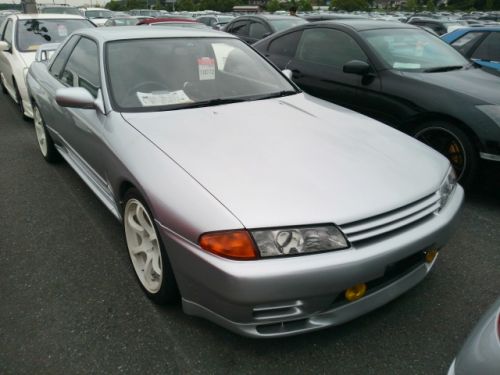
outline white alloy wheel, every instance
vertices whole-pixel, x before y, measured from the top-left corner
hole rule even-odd
[[[34,106],[33,110],[35,130],[36,132],[37,139],[40,149],[41,152],[44,157],[47,157],[48,152],[47,139],[46,133],[41,115],[38,108]]]
[[[135,271],[142,285],[149,293],[154,294],[160,290],[163,278],[162,259],[160,243],[155,230],[152,219],[144,205],[138,200],[134,198],[127,201],[124,212],[124,226],[128,250]]]

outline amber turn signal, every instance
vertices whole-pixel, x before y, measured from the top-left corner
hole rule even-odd
[[[363,284],[359,284],[347,289],[345,292],[345,298],[349,301],[355,301],[361,298],[366,294],[367,286],[366,284],[362,283]]]
[[[223,257],[241,260],[257,259],[258,257],[253,241],[249,233],[245,230],[237,230],[233,231],[206,233],[200,236],[199,244],[203,249]]]
[[[430,249],[425,252],[425,261],[428,263],[432,263],[436,257],[438,253],[438,250],[434,249]]]

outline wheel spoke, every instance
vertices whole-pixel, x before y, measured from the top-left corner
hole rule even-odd
[[[139,206],[137,206],[136,212],[136,216],[138,221],[142,228],[146,231],[148,235],[151,240],[155,239],[156,237],[154,230],[151,223],[147,217],[147,212],[145,212],[143,208]]]
[[[152,256],[152,269],[155,274],[159,276],[161,276],[162,272],[161,265],[161,260],[159,254],[155,252]]]
[[[152,280],[152,271],[153,257],[151,253],[148,253],[147,256],[144,266],[144,279],[146,282],[146,283],[150,284]]]
[[[136,222],[133,215],[132,214],[127,216],[128,223],[132,229],[138,233],[140,233],[144,232],[144,228],[142,227],[140,223]]]
[[[150,243],[152,242],[144,241],[139,245],[133,246],[129,245],[129,248],[131,252],[135,255],[142,253],[146,253],[153,248],[153,245]]]

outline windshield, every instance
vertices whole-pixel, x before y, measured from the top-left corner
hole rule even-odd
[[[379,29],[361,32],[367,42],[384,62],[396,70],[405,71],[429,71],[443,69],[449,67],[460,67],[465,66],[469,62],[452,47],[438,38],[423,30],[411,29]]]
[[[85,19],[56,19],[52,20],[48,19],[31,19],[27,20],[19,20],[17,23],[17,49],[21,52],[25,52],[36,51],[40,45],[48,43],[58,43],[65,39],[71,33],[79,29],[94,27],[94,25],[89,21]]]
[[[111,18],[113,14],[111,11],[103,10],[87,10],[89,11],[85,11],[85,16],[89,18]]]
[[[295,88],[267,62],[243,42],[236,39],[212,38],[166,38],[162,39],[126,40],[107,42],[105,54],[111,98],[115,106],[122,111],[154,111],[214,105],[240,101],[254,100],[297,93]],[[148,68],[144,70],[144,56],[148,56]]]
[[[301,18],[297,17],[288,17],[290,18],[276,19],[271,19],[268,21],[272,24],[276,31],[280,31],[283,30],[299,25],[306,23],[308,23],[307,21]]]
[[[196,22],[177,22],[173,21],[175,22],[162,22],[152,23],[149,25],[159,27],[157,26],[166,27],[177,27],[192,28],[203,29],[207,29],[207,27],[203,24]]]
[[[40,13],[45,13],[43,14],[49,13],[56,14],[60,14],[81,15],[80,11],[76,8],[68,7],[45,7],[40,10]]]

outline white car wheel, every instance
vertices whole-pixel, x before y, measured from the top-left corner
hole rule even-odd
[[[34,107],[33,111],[35,128],[37,139],[42,155],[46,158],[48,153],[47,140],[46,132],[44,126],[40,113],[37,107]]]
[[[124,212],[124,225],[127,245],[132,263],[135,271],[142,285],[149,293],[154,294],[158,292],[162,284],[163,274],[162,257],[159,240],[153,225],[152,219],[143,204],[138,199],[129,199],[126,204]]]

